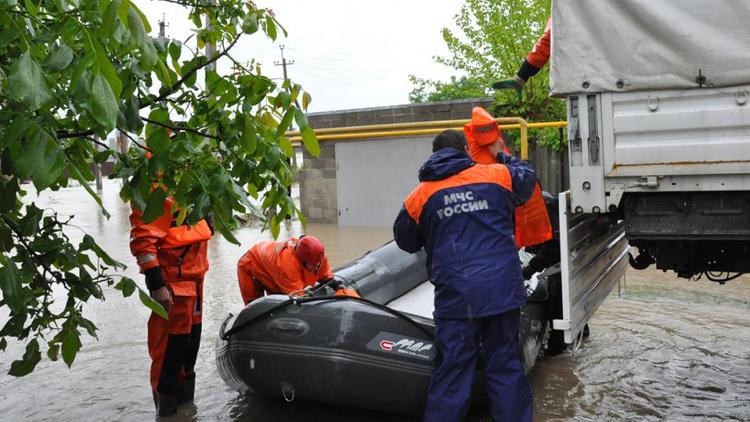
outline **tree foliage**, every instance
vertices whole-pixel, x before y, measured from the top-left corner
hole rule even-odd
[[[459,77],[452,76],[450,82],[445,82],[421,79],[411,75],[408,77],[414,86],[414,88],[409,95],[409,100],[414,103],[444,101],[459,99],[478,98],[483,98],[488,96],[488,89],[480,82],[463,76]]]
[[[410,76],[415,87],[410,96],[411,101],[437,96],[442,99],[460,99],[476,97],[477,91],[472,87],[483,87],[486,94],[492,93],[491,84],[495,81],[515,75],[526,56],[543,32],[550,10],[550,0],[467,0],[453,20],[458,32],[447,28],[442,28],[442,36],[451,55],[434,57],[436,62],[450,67],[464,75],[447,83]],[[531,121],[565,120],[565,105],[563,101],[549,97],[549,73],[547,65],[538,74],[527,81],[523,91],[523,98],[519,101],[513,91],[494,91],[495,103],[492,113],[499,116],[519,116]],[[556,129],[533,131],[530,135],[545,144],[559,147],[560,138]]]
[[[311,96],[287,79],[280,86],[262,74],[259,67],[243,68],[232,56],[232,49],[242,36],[276,37],[286,33],[272,12],[241,0],[167,0],[188,7],[199,49],[195,51],[180,41],[150,36],[152,26],[132,0],[0,0],[0,248],[4,254],[0,258],[0,312],[10,316],[0,330],[0,351],[12,340],[27,344],[25,354],[11,364],[10,374],[20,376],[30,373],[40,360],[45,342],[48,358],[71,365],[80,346],[83,330],[95,338],[97,327],[83,315],[83,304],[92,297],[103,300],[103,286],[113,285],[127,297],[136,292],[148,307],[164,315],[164,310],[130,279],[118,274],[125,266],[113,259],[87,234],[78,242],[69,238],[71,219],[36,207],[24,182],[31,181],[37,192],[61,189],[74,181],[84,186],[101,207],[101,200],[88,184],[93,180],[92,165],[113,158],[116,163],[113,177],[122,179],[121,199],[144,211],[147,222],[159,216],[165,196],[173,197],[179,222],[195,223],[210,213],[218,231],[234,244],[235,213],[253,210],[249,197],[262,199],[260,213],[275,234],[285,215],[301,215],[286,191],[293,177],[287,158],[294,153],[285,133],[295,121],[302,131],[305,147],[315,155],[320,150],[299,103],[306,108]],[[113,131],[129,138],[135,146],[128,151],[112,151],[100,140]],[[222,76],[213,69],[218,59],[234,62],[239,72]],[[209,42],[217,45],[217,52],[209,56],[200,51]]]

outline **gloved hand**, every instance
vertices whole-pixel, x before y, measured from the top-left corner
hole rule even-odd
[[[342,285],[342,281],[334,279],[335,278],[328,278],[319,281],[320,284],[328,284],[326,285],[334,290],[340,289]]]
[[[522,92],[525,81],[516,75],[512,76],[514,77],[498,81],[492,84],[492,88],[496,90],[509,89],[513,89],[516,93],[517,99],[520,101],[522,98]]]
[[[173,302],[172,296],[168,288],[165,286],[158,289],[150,291],[151,297],[156,301],[169,313],[171,306]]]
[[[156,300],[168,313],[173,302],[172,296],[169,290],[165,285],[162,273],[161,268],[157,266],[144,271],[147,288],[149,289],[151,297]]]

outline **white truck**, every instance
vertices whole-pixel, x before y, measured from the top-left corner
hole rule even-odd
[[[704,276],[719,283],[750,270],[750,33],[750,2],[741,0],[554,0],[552,8],[552,51],[550,80],[552,94],[567,100],[570,171],[570,190],[560,195],[563,290],[563,318],[554,322],[554,328],[564,330],[567,343],[573,341],[630,264],[640,270],[654,263],[658,269],[675,271],[679,277]],[[639,252],[629,256],[632,247]]]

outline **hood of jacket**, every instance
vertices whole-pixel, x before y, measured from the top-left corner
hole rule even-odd
[[[452,148],[444,148],[431,155],[428,159],[421,167],[418,174],[420,182],[440,180],[447,178],[464,170],[476,164],[465,152]]]

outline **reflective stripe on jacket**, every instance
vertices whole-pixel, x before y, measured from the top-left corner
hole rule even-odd
[[[514,242],[514,205],[516,200],[526,200],[531,195],[535,179],[534,172],[521,160],[509,158],[509,164],[477,165],[464,153],[447,147],[433,154],[420,169],[420,184],[407,198],[394,224],[394,237],[400,248],[413,253],[424,247],[427,255],[427,270],[435,289],[435,318],[475,318],[498,314],[520,307],[527,298],[522,282],[521,268]]]

